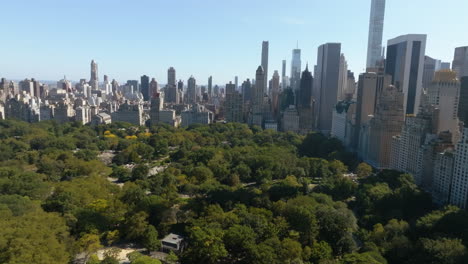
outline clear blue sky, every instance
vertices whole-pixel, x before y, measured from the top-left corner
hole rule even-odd
[[[240,80],[253,77],[260,62],[261,44],[263,40],[270,40],[270,77],[275,69],[281,71],[281,59],[287,59],[289,73],[291,52],[298,40],[302,53],[303,66],[307,61],[312,65],[316,63],[317,46],[327,42],[340,42],[351,69],[357,74],[365,68],[370,0],[139,0],[4,0],[2,4],[0,30],[2,37],[0,48],[0,76],[10,79],[20,79],[31,77],[42,80],[58,80],[64,75],[73,80],[89,78],[90,60],[94,59],[98,61],[100,80],[104,73],[120,81],[138,79],[143,73],[155,78],[161,83],[166,83],[168,66],[175,67],[178,79],[186,79],[192,74],[200,85],[207,83],[208,76],[212,75],[215,83],[224,84],[238,75]],[[427,55],[446,61],[452,61],[454,47],[468,45],[468,35],[467,0],[387,0],[384,41],[402,34],[415,33],[428,34]]]

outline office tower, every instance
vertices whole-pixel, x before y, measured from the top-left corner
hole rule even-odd
[[[150,84],[149,86],[150,79],[149,76],[145,75],[144,75],[140,77],[141,85],[141,92],[143,95],[144,101],[149,101],[152,95],[149,88]]]
[[[465,126],[468,127],[468,76],[464,77],[462,77],[460,81],[461,85],[460,92],[458,108],[458,117],[460,121],[464,123]]]
[[[138,93],[139,91],[139,89],[138,80],[127,80],[127,85],[133,87],[133,89],[134,93]]]
[[[91,74],[90,83],[93,90],[97,90],[99,85],[98,80],[98,67],[97,63],[93,60],[91,62]]]
[[[307,133],[313,129],[313,100],[312,96],[313,86],[313,78],[311,73],[308,68],[308,65],[306,65],[306,68],[302,74],[300,81],[300,88],[298,93],[297,104],[297,109],[299,113],[299,127],[302,133]]]
[[[441,62],[439,70],[447,70],[451,69],[451,65],[450,62]]]
[[[384,25],[385,9],[385,0],[372,0],[371,5],[370,17],[369,26],[368,45],[367,54],[367,68],[371,68],[378,67],[381,65],[383,59],[382,52],[382,42]]]
[[[278,71],[275,70],[271,81],[271,112],[274,120],[277,120],[279,117],[279,103],[280,83],[280,77]]]
[[[290,85],[292,89],[293,87],[294,93],[298,91],[300,87],[301,71],[301,50],[298,48],[292,50],[291,70],[290,81]]]
[[[265,75],[262,65],[257,68],[256,75],[256,79],[252,95],[252,113],[253,115],[251,123],[255,125],[262,126],[263,118],[263,107],[265,91],[265,85],[264,83],[265,79],[264,75]]]
[[[314,113],[316,117],[316,128],[326,134],[331,131],[333,109],[338,101],[338,90],[340,86],[339,81],[341,54],[341,43],[328,43],[323,45],[318,48],[317,65],[315,78],[316,82],[314,86],[314,92],[313,96],[316,101]]]
[[[439,65],[440,67],[440,60],[437,60],[425,55],[424,60],[423,80],[423,89],[427,89],[428,85],[433,81],[435,73],[438,67]]]
[[[197,103],[197,98],[196,85],[196,81],[194,77],[192,76],[188,79],[187,96],[187,103],[189,104],[193,104]]]
[[[212,84],[212,77],[211,75],[208,79],[208,92],[209,98],[211,98],[213,94],[212,87],[213,89]]]
[[[405,96],[404,106],[405,114],[417,114],[419,108],[422,91],[422,83],[424,64],[424,59],[426,44],[426,35],[410,34],[412,35],[403,35],[388,41],[386,63],[385,71],[392,76],[392,84],[402,91]]]
[[[167,85],[174,85],[175,87],[176,83],[176,72],[174,68],[172,67],[171,66],[168,70],[168,78]]]
[[[383,89],[379,96],[374,116],[369,122],[369,138],[367,154],[364,158],[365,161],[374,167],[380,169],[390,168],[392,138],[401,132],[404,122],[404,95],[401,90],[394,86],[390,85]]]
[[[391,84],[391,76],[386,75],[382,72],[372,72],[368,70],[367,72],[362,74],[359,76],[356,103],[356,124],[354,132],[354,138],[353,142],[352,147],[357,148],[359,145],[359,141],[361,128],[367,124],[375,112],[377,101],[382,90]],[[358,152],[362,152],[362,150],[360,151],[358,147]]]
[[[345,96],[346,90],[348,87],[347,83],[348,79],[348,64],[344,55],[345,54],[341,54],[340,60],[339,77],[338,97],[339,102],[340,101],[345,99]]]
[[[242,87],[242,91],[243,99],[244,103],[249,103],[251,102],[253,90],[252,89],[252,85],[249,78],[247,80],[243,82]]]
[[[438,109],[437,120],[434,121],[434,128],[438,135],[441,131],[449,131],[453,136],[452,141],[456,142],[459,137],[459,124],[458,114],[460,90],[460,83],[456,76],[456,72],[448,70],[442,70],[435,73],[435,76],[433,80],[428,86],[426,90],[427,93],[428,103],[434,106]]]
[[[262,44],[262,50],[261,67],[262,65],[264,75],[263,84],[264,85],[263,90],[265,92],[267,91],[268,77],[268,65],[269,47],[269,42],[267,41],[263,41]]]
[[[461,77],[468,76],[468,46],[464,46],[466,47],[459,47],[455,49],[453,62],[452,65],[452,70],[456,72],[457,72],[457,76],[459,80]]]
[[[156,78],[152,78],[151,82],[149,84],[149,95],[150,93],[152,98],[157,94],[159,94],[159,86],[156,80],[154,79]]]

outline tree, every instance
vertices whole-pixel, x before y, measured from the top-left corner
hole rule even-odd
[[[77,241],[77,245],[80,251],[85,253],[88,256],[94,253],[99,249],[103,247],[100,242],[99,236],[95,234],[85,234]]]
[[[227,256],[228,254],[222,239],[223,235],[223,231],[219,228],[211,227],[204,227],[194,226],[189,230],[191,245],[186,252],[186,257],[193,263],[203,263],[212,264],[216,263],[221,259]]]
[[[321,242],[314,242],[311,247],[310,250],[310,260],[314,263],[319,263],[324,260],[327,260],[332,259],[333,254],[333,250],[332,249],[327,242],[323,241],[319,241]]]
[[[124,233],[126,238],[130,240],[138,240],[136,241],[143,239],[145,236],[147,230],[148,232],[148,221],[147,223],[148,214],[145,212],[141,211],[135,214],[131,214],[127,215],[125,220],[124,227]]]
[[[178,256],[172,251],[170,251],[170,252],[165,259],[165,262],[168,264],[177,264],[179,260]]]
[[[359,178],[366,178],[372,175],[372,167],[366,163],[362,162],[364,163],[360,163],[356,169],[356,173]]]
[[[158,239],[158,233],[155,227],[149,224],[144,235],[143,242],[143,246],[149,251],[154,251],[159,249],[160,247],[160,242]]]
[[[421,238],[417,258],[420,262],[419,263],[447,264],[459,264],[466,263],[467,259],[467,251],[466,247],[462,244],[460,239],[453,239],[445,238],[435,239]]]

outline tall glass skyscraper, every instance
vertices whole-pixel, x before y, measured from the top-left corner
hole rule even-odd
[[[291,86],[295,91],[299,90],[301,75],[301,50],[297,48],[293,49],[292,53],[291,70]]]
[[[388,41],[385,71],[388,74],[392,76],[392,84],[403,91],[405,98],[404,104],[405,114],[417,114],[419,108],[422,91],[424,64],[424,59],[427,35],[418,34],[411,34],[397,37]]]
[[[385,0],[372,0],[371,7],[369,27],[368,43],[367,60],[367,67],[369,68],[378,66],[382,60],[382,43],[384,23],[385,9]]]

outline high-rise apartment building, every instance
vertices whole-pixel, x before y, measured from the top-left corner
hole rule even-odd
[[[379,67],[382,62],[383,58],[382,53],[383,51],[382,46],[383,30],[384,26],[385,8],[385,0],[372,0],[371,3],[370,19],[369,24],[368,47],[367,52],[367,68]]]
[[[340,86],[339,79],[341,56],[341,43],[328,43],[320,46],[318,49],[317,63],[313,96],[316,101],[315,108],[316,123],[315,125],[317,129],[325,133],[329,133],[331,131],[333,110],[338,101],[338,91]]]
[[[419,107],[423,86],[422,88],[424,65],[424,59],[426,44],[426,35],[416,34],[410,34],[397,37],[388,41],[386,63],[385,71],[392,76],[392,84],[403,91],[405,98],[404,104],[405,114],[417,114]]]
[[[392,142],[392,138],[400,133],[404,122],[404,95],[401,90],[394,86],[391,85],[384,88],[380,94],[377,103],[376,109],[373,118],[369,121],[368,148],[367,154],[364,160],[374,167],[380,169],[390,168]]]
[[[264,82],[265,80],[265,73],[262,66],[257,67],[256,75],[256,79],[252,95],[252,116],[251,123],[254,125],[262,126],[263,121],[264,107],[265,86]]]
[[[92,87],[93,90],[97,90],[99,88],[98,71],[98,65],[93,59],[91,62],[91,70],[90,83]]]
[[[267,41],[263,41],[262,44],[262,50],[261,65],[263,69],[264,76],[263,83],[264,86],[263,91],[266,92],[268,87],[267,88],[268,82],[268,72],[269,54],[269,42]]]
[[[360,136],[361,127],[367,125],[367,124],[374,114],[376,109],[377,101],[383,89],[391,84],[391,76],[386,75],[382,72],[373,72],[369,71],[364,73],[359,76],[357,93],[356,110],[355,124],[356,124],[354,131],[353,142],[352,148],[357,148]]]

